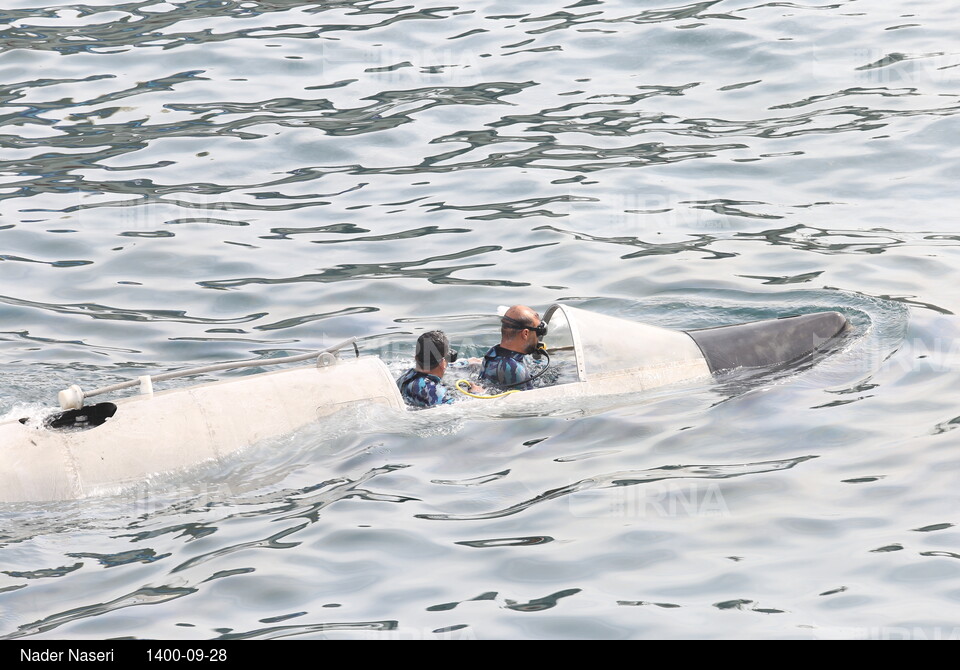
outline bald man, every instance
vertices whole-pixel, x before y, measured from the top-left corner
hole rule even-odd
[[[489,350],[483,358],[480,374],[481,383],[487,382],[502,388],[528,390],[533,388],[530,366],[526,356],[535,352],[539,346],[540,336],[544,334],[545,328],[539,315],[532,308],[522,305],[516,305],[509,308],[501,320],[501,342]]]

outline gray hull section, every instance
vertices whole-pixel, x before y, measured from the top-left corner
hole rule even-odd
[[[739,368],[767,367],[794,362],[829,345],[847,333],[851,327],[846,318],[838,312],[817,313],[715,328],[687,331],[700,348],[712,373]]]

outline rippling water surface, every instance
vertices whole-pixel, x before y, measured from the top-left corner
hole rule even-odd
[[[141,374],[215,361],[296,353],[359,334],[399,372],[419,331],[441,327],[465,350],[476,354],[495,342],[497,305],[568,303],[672,328],[704,327],[823,309],[840,309],[857,327],[848,346],[812,368],[580,404],[525,408],[511,417],[493,417],[474,404],[409,414],[364,407],[189,472],[161,473],[138,487],[67,504],[0,504],[0,635],[9,638],[836,638],[960,638],[960,542],[958,492],[960,223],[955,202],[960,168],[960,23],[951,3],[709,1],[678,5],[663,0],[432,4],[388,0],[139,2],[68,4],[7,0],[0,12],[0,413],[15,418],[51,405],[64,385],[101,386]]]

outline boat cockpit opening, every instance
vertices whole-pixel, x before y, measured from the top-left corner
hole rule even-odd
[[[43,422],[45,428],[53,430],[84,430],[100,426],[117,413],[117,406],[113,403],[105,402],[83,407],[80,409],[61,412],[46,417]],[[28,419],[20,419],[20,423],[27,423]]]
[[[556,359],[558,353],[575,373],[574,381],[585,382],[623,374],[635,370],[674,366],[680,361],[703,358],[698,348],[688,336],[683,333],[556,303],[543,316],[549,327],[545,340],[551,355]]]

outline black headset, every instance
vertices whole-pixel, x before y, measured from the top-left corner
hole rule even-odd
[[[547,325],[542,319],[536,327],[530,326],[510,317],[504,316],[501,319],[501,323],[509,328],[517,330],[527,330],[535,332],[538,338],[541,339],[545,337],[547,333]]]

